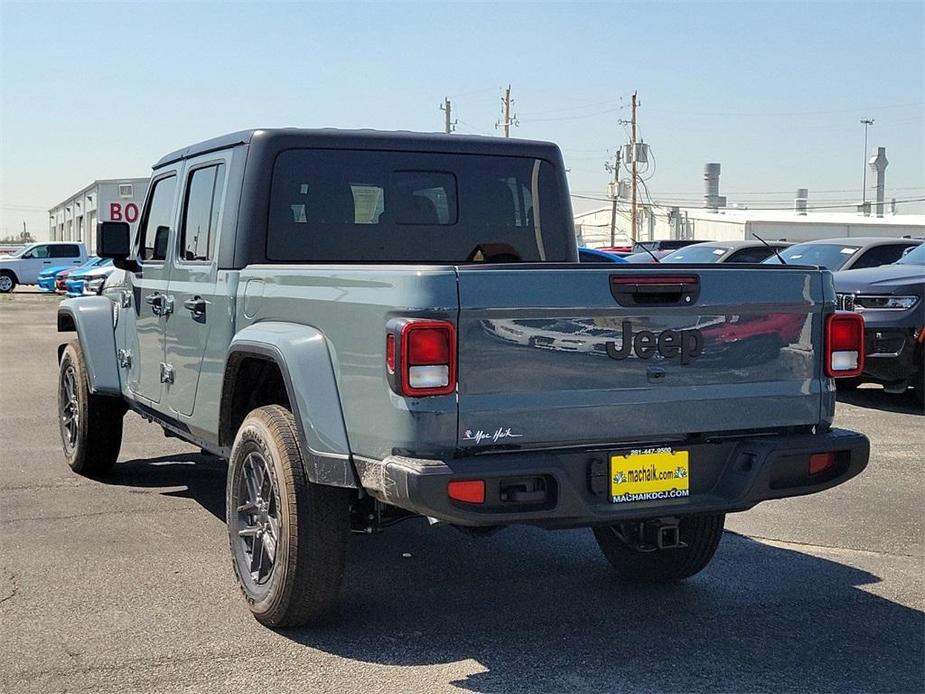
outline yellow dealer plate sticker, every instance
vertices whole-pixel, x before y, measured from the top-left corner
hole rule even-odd
[[[635,450],[625,454],[612,455],[610,459],[610,495],[612,503],[623,503],[641,501],[675,499],[689,496],[689,451],[674,451],[669,448]]]

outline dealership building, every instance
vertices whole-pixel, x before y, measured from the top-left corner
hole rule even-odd
[[[149,178],[129,178],[125,179],[107,179],[97,180],[80,190],[49,210],[49,239],[55,241],[83,241],[91,253],[95,250],[97,222],[106,221],[124,221],[129,223],[133,230],[138,220],[149,182]]]
[[[680,239],[723,241],[753,239],[755,234],[767,240],[781,240],[795,242],[838,237],[925,237],[925,214],[889,214],[879,217],[850,212],[728,209],[682,208],[653,208],[640,206],[637,224],[637,240]],[[611,207],[607,206],[575,215],[574,219],[579,245],[598,247],[628,244],[630,239],[628,214],[623,210],[618,210],[612,244],[611,239]]]

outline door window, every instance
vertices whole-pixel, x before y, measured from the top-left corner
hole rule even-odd
[[[142,261],[163,261],[166,257],[167,245],[173,217],[173,205],[176,186],[176,176],[172,175],[155,181],[147,209],[139,231],[141,257]]]
[[[216,236],[222,203],[222,194],[225,172],[225,164],[219,164],[194,170],[189,177],[179,246],[181,250],[180,258],[185,261],[206,261],[210,259],[213,246],[213,240]]]
[[[44,245],[35,247],[30,251],[24,255],[24,258],[38,258],[43,259],[49,257],[49,247]]]

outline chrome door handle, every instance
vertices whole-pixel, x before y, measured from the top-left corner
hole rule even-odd
[[[207,306],[209,302],[200,296],[195,296],[185,300],[183,303],[184,308],[191,311],[194,316],[200,316],[205,314]]]
[[[172,300],[165,295],[158,293],[154,293],[145,297],[145,302],[152,306],[152,313],[159,316],[169,314],[172,310]]]

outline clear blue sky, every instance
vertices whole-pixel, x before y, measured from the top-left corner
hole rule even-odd
[[[721,187],[731,200],[790,201],[797,186],[810,188],[811,202],[860,198],[863,133],[859,118],[875,118],[869,145],[888,147],[888,197],[925,197],[925,2],[843,2],[399,4],[16,3],[0,2],[0,167],[0,235],[21,229],[23,218],[34,233],[47,234],[46,209],[96,178],[148,175],[151,163],[166,151],[224,132],[255,126],[322,126],[441,130],[443,115],[437,107],[445,95],[452,99],[461,132],[496,133],[501,86],[511,82],[520,125],[514,135],[558,141],[565,153],[574,192],[601,196],[609,179],[602,166],[608,150],[628,139],[618,119],[629,117],[628,94],[638,89],[640,132],[656,154],[657,168],[649,184],[654,199],[669,201],[701,195],[703,163],[722,162]],[[576,198],[576,210],[601,204]]]

